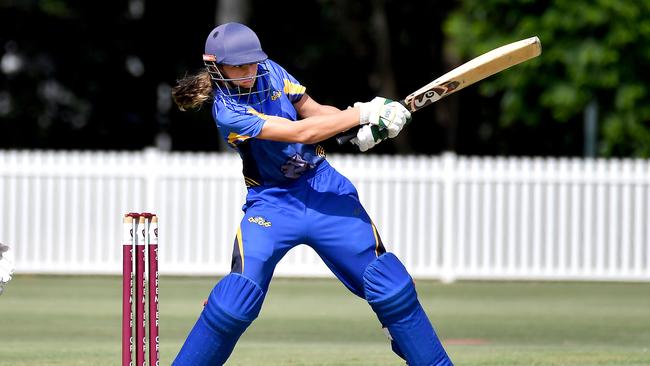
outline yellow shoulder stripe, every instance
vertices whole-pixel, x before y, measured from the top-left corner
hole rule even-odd
[[[299,84],[292,83],[292,82],[287,79],[284,79],[284,88],[283,90],[285,94],[304,94],[306,89],[305,87]]]
[[[268,115],[261,113],[252,108],[248,108],[247,111],[249,113],[253,115],[255,115],[259,117],[264,120],[266,120],[270,117]]]
[[[231,132],[228,137],[228,143],[232,145],[235,145],[242,142],[252,137],[245,135],[240,135],[233,132]]]

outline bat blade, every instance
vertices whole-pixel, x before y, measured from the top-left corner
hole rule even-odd
[[[410,111],[416,111],[431,104],[472,84],[518,64],[539,56],[541,52],[541,41],[535,36],[499,47],[481,55],[452,70],[407,96],[404,100]]]
[[[431,104],[470,85],[511,67],[541,55],[541,43],[538,37],[534,36],[523,40],[518,41],[496,48],[473,59],[450,71],[407,96],[401,103],[412,112],[414,112]],[[336,136],[337,143],[343,144],[354,138],[361,125]]]

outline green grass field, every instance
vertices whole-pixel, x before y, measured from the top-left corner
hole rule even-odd
[[[456,365],[571,365],[650,365],[650,284],[483,282],[462,282],[449,285],[426,281],[417,281],[421,301]],[[121,277],[25,276],[15,277],[0,299],[0,366],[97,365],[119,365],[120,351]],[[352,295],[337,281],[275,279],[260,316],[243,336],[227,365],[404,365],[392,352],[368,304]],[[214,284],[214,278],[161,277],[161,365],[169,365],[202,308],[202,302]]]

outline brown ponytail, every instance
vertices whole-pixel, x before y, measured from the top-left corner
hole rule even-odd
[[[213,95],[212,84],[210,76],[207,70],[195,74],[187,76],[180,80],[178,80],[176,85],[172,89],[172,98],[181,111],[198,108],[205,102],[212,99]]]

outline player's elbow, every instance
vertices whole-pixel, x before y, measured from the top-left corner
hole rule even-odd
[[[300,140],[302,140],[301,143],[306,144],[315,144],[320,142],[324,139],[321,136],[313,133],[309,133]]]
[[[297,143],[308,144],[314,144],[319,142],[323,140],[322,136],[318,132],[318,131],[313,128],[309,128],[306,126],[301,126],[302,128],[297,129],[295,137]]]
[[[320,128],[319,124],[310,122],[305,120],[291,121],[278,117],[271,117],[264,125],[260,133],[257,137],[261,139],[293,143],[311,144],[319,142],[329,137],[323,134],[322,128]]]

